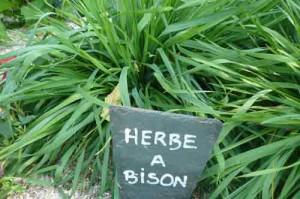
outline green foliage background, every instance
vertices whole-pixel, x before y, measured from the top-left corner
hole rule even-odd
[[[17,55],[17,59],[0,70],[9,70],[8,77],[2,88],[0,99],[1,107],[4,111],[2,117],[11,124],[13,131],[8,135],[0,131],[0,160],[6,162],[6,174],[12,176],[24,176],[30,182],[41,183],[32,178],[42,174],[52,175],[55,180],[49,184],[58,186],[62,184],[75,190],[80,185],[89,187],[93,184],[100,183],[101,189],[99,195],[108,190],[112,191],[117,199],[117,186],[114,186],[113,172],[111,172],[109,123],[100,116],[103,109],[109,105],[103,101],[119,83],[122,105],[195,115],[201,117],[214,117],[224,121],[224,127],[216,145],[211,159],[202,175],[198,191],[212,198],[300,198],[300,168],[299,164],[300,126],[300,61],[300,4],[298,0],[168,0],[161,1],[143,0],[104,1],[88,0],[64,1],[70,6],[68,11],[61,10],[41,14],[30,34],[29,46],[6,56]],[[88,178],[91,184],[85,185],[81,183],[83,178]],[[74,29],[65,22],[72,22]],[[33,36],[38,34],[42,41]]]
[[[1,0],[0,3],[0,42],[4,42],[10,39],[7,34],[7,30],[21,28],[27,25],[29,25],[37,21],[42,13],[54,11],[57,9],[63,9],[62,3],[63,5],[63,0]]]

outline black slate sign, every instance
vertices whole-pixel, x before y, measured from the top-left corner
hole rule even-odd
[[[118,182],[120,190],[120,199],[186,199],[191,198],[192,193],[196,186],[202,171],[206,164],[218,135],[222,127],[222,123],[214,119],[201,119],[197,117],[163,112],[145,110],[141,109],[115,106],[111,106],[110,111],[111,125],[113,136],[113,154],[118,176]]]

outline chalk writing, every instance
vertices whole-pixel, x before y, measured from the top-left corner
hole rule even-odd
[[[156,164],[161,164],[162,167],[166,167],[165,163],[161,155],[155,155],[152,160],[150,164],[152,166],[154,166]]]
[[[188,134],[184,134],[184,135],[176,133],[170,133],[168,134],[164,132],[160,131],[143,130],[139,130],[136,128],[130,129],[132,128],[125,128],[124,132],[125,138],[125,143],[127,144],[131,144],[132,142],[136,145],[142,145],[147,146],[154,145],[158,145],[162,146],[167,147],[171,150],[178,150],[182,148],[185,149],[197,149],[196,142],[196,135]]]
[[[160,131],[145,130],[141,130],[137,128],[124,128],[124,139],[126,144],[132,144],[145,146],[158,145],[165,147],[172,151],[182,149],[186,150],[197,149],[196,142],[196,135],[189,134],[167,133]],[[160,176],[156,173],[152,172],[146,173],[143,167],[139,172],[128,169],[123,171],[124,178],[127,183],[133,185],[139,183],[141,184],[158,185],[166,187],[174,187],[178,186],[186,187],[188,179],[187,175],[179,176],[175,176],[169,173],[166,173]],[[150,166],[157,166],[166,167],[166,164],[161,154],[158,154],[153,156]]]
[[[179,185],[185,188],[187,184],[188,177],[186,175],[182,176],[173,176],[172,174],[168,173],[164,174],[160,176],[153,172],[145,173],[144,167],[143,169],[142,167],[139,173],[135,171],[131,170],[127,170],[123,171],[123,172],[126,182],[132,185],[139,183],[142,184],[156,185],[160,185],[166,187],[176,187]]]

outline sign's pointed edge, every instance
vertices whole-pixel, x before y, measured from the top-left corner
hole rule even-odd
[[[110,105],[109,108],[109,113],[111,117],[111,113],[115,111],[116,110],[132,111],[148,113],[164,115],[168,117],[172,116],[173,117],[175,118],[182,117],[188,118],[195,121],[200,122],[204,124],[209,124],[214,125],[216,126],[215,135],[216,136],[218,136],[222,129],[223,125],[223,124],[220,120],[212,118],[206,118],[195,116],[182,114],[180,113],[166,112],[155,110],[146,109],[133,107],[126,106]]]
[[[219,120],[211,118],[203,118],[195,116],[189,115],[184,114],[180,113],[167,112],[155,110],[150,109],[146,109],[134,107],[124,106],[110,105],[109,108],[110,110],[117,109],[122,110],[122,109],[126,110],[130,110],[130,109],[135,111],[140,112],[152,113],[157,114],[157,113],[168,116],[183,117],[190,117],[191,119],[206,120],[216,121],[222,123]]]

